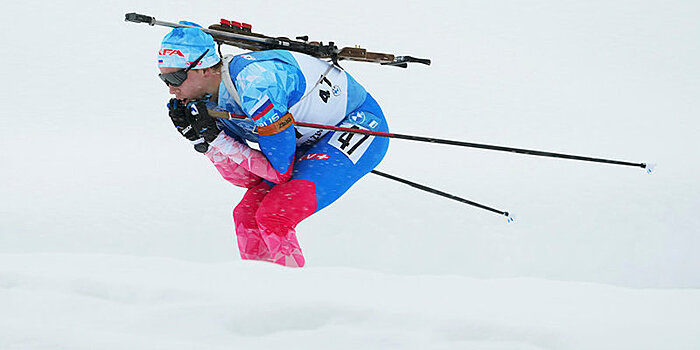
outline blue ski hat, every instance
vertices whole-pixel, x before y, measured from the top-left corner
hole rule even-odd
[[[186,68],[209,48],[209,51],[193,69],[203,69],[213,66],[221,60],[216,53],[215,43],[212,36],[197,28],[175,28],[163,38],[160,49],[158,53],[158,67],[182,68]],[[181,21],[178,23],[201,28],[201,26],[193,22]]]

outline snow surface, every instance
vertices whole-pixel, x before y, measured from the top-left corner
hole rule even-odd
[[[319,2],[151,1],[86,1],[46,2],[30,0],[4,4],[0,43],[4,46],[0,159],[0,349],[217,349],[221,348],[400,349],[699,349],[700,299],[699,172],[700,4],[692,1],[385,1]],[[640,169],[549,159],[396,140],[378,169],[517,214],[518,222],[508,225],[501,216],[446,200],[370,174],[340,200],[297,226],[308,267],[298,270],[239,260],[230,212],[244,192],[220,179],[213,167],[174,132],[163,108],[168,92],[156,77],[156,49],[167,30],[123,22],[123,13],[136,11],[170,21],[187,19],[210,25],[222,17],[252,22],[254,29],[272,35],[309,35],[314,39],[433,59],[433,65],[397,69],[359,63],[342,64],[378,99],[395,132],[660,164],[653,176]]]
[[[698,344],[697,324],[686,318],[700,302],[700,294],[695,290],[636,290],[590,283],[550,281],[520,278],[487,280],[456,276],[399,276],[354,269],[313,267],[304,271],[285,270],[272,265],[239,262],[217,263],[197,263],[165,258],[106,255],[25,254],[0,256],[1,266],[10,266],[12,271],[0,273],[0,293],[3,309],[0,327],[5,349],[232,349],[276,349],[280,348],[305,349],[464,349],[690,349]]]

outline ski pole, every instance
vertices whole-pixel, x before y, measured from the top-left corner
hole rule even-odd
[[[507,217],[509,222],[513,222],[514,218],[507,212],[503,211],[474,202],[448,193],[423,185],[392,175],[382,172],[376,170],[372,170],[371,173],[399,182],[403,183],[418,189],[460,202],[493,212]],[[316,128],[324,127],[332,130],[347,131],[349,132],[364,131],[366,130],[338,127],[314,124],[299,122],[295,122],[295,125]],[[245,119],[245,116],[231,114],[227,112],[211,110],[208,110],[212,117],[223,119]],[[384,136],[386,135],[376,135],[379,136]],[[380,133],[383,134],[389,134],[387,133]]]
[[[423,185],[404,179],[385,173],[376,170],[372,170],[371,173],[393,180],[399,182],[403,183],[415,188],[431,193],[447,198],[483,209],[502,215],[506,216],[508,218],[508,222],[512,222],[514,220],[507,211],[503,211],[474,202],[433,188]]]
[[[359,129],[301,122],[295,121],[294,124],[298,126],[337,131],[342,131],[350,133],[363,134],[376,136],[417,141],[466,147],[508,152],[538,156],[576,160],[611,164],[636,167],[644,168],[650,171],[646,163],[635,163],[631,162],[583,156],[526,149],[484,144],[427,137]],[[210,114],[214,117],[228,119],[244,119],[248,117],[235,115],[225,112],[214,111],[210,110]]]
[[[321,129],[341,131],[351,133],[364,134],[376,136],[418,141],[467,147],[517,153],[538,156],[584,161],[612,164],[636,167],[647,168],[647,163],[635,163],[631,162],[583,156],[526,149],[484,144],[461,141],[443,139],[419,136],[367,130],[316,124],[299,122],[295,121],[295,125]]]

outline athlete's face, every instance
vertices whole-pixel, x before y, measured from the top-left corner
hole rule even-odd
[[[187,72],[187,78],[180,86],[168,85],[170,94],[174,95],[178,100],[195,100],[205,95],[206,93],[207,82],[205,78],[204,70],[194,70],[194,69]],[[170,68],[160,67],[159,69],[162,74],[170,73],[181,70],[183,68]]]

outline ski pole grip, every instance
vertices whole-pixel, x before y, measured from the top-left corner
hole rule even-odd
[[[125,21],[128,21],[136,23],[147,23],[152,26],[155,24],[156,19],[153,17],[145,15],[134,13],[129,13],[125,14]]]

